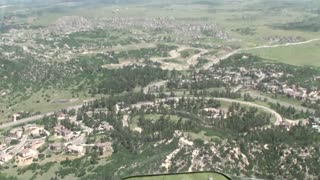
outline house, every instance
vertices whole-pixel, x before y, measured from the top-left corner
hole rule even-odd
[[[49,148],[51,148],[49,149],[55,152],[61,152],[63,149],[63,144],[61,143],[52,143],[54,144],[50,144]]]
[[[0,151],[2,151],[7,148],[7,145],[5,144],[0,144]]]
[[[62,125],[58,125],[54,127],[54,129],[55,135],[59,136],[63,136],[63,138],[67,141],[71,140],[74,136],[71,130],[70,130],[66,128]]]
[[[292,124],[290,124],[290,123],[286,121],[281,121],[283,122],[280,122],[279,126],[287,130],[288,132],[292,126]]]
[[[107,122],[103,122],[99,125],[98,130],[101,131],[110,131],[114,129],[112,125],[111,125]]]
[[[24,126],[23,125],[23,129],[25,132],[29,132],[35,129],[40,128],[35,124],[28,124]]]
[[[59,113],[56,113],[56,117],[58,121],[60,121],[68,119],[68,115],[65,114],[61,112],[57,112]]]
[[[14,122],[18,121],[17,120],[21,115],[17,113],[16,113],[12,115],[12,121]]]
[[[36,127],[38,128],[32,130],[30,133],[31,136],[34,137],[39,137],[48,136],[49,135],[49,131],[48,133],[44,128],[40,128]]]
[[[35,150],[42,146],[44,143],[45,145],[45,141],[43,140],[36,140],[38,141],[33,141],[26,144],[25,147],[25,148],[29,148]]]
[[[105,157],[107,157],[111,156],[113,152],[112,143],[110,142],[107,142],[103,143],[99,143],[95,144],[95,146],[94,147],[99,149],[102,154],[101,155]]]
[[[165,99],[165,103],[169,103],[167,104],[174,103],[178,103],[179,102],[179,98],[177,97],[168,97]]]
[[[81,156],[85,154],[85,148],[82,146],[70,144],[66,146],[66,151],[70,153],[75,153],[79,155],[80,156]]]
[[[320,133],[320,125],[316,124],[313,124],[312,127],[314,129],[318,132]]]
[[[219,113],[219,110],[215,108],[204,108],[203,110],[206,112],[215,113]]]
[[[5,162],[11,161],[10,160],[14,157],[12,155],[8,154],[4,153],[6,154],[1,154],[0,157],[0,161]]]
[[[75,125],[79,126],[82,124],[78,121],[77,120],[76,116],[71,116],[73,117],[69,117],[69,122]]]
[[[207,116],[209,118],[219,118],[220,116],[220,110],[219,110],[215,108],[204,108],[203,111]]]
[[[66,128],[62,125],[58,125],[54,127],[54,131],[57,136],[63,136],[69,133],[68,129]]]
[[[38,152],[29,148],[26,148],[22,150],[19,154],[19,156],[25,159],[29,159],[37,157],[38,153]]]
[[[10,129],[9,136],[13,138],[20,139],[22,136],[23,132],[22,128],[15,128],[11,130]]]
[[[290,88],[284,88],[283,91],[283,93],[289,95],[290,96],[294,96],[294,90]]]
[[[250,77],[244,77],[243,80],[243,86],[246,87],[251,87],[254,83],[253,84],[253,79]]]

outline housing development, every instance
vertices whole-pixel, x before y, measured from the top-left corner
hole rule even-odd
[[[111,179],[213,179],[318,179],[320,164],[320,17],[320,2],[313,0],[281,0],[277,1],[257,0],[222,0],[198,1],[194,0],[162,2],[158,0],[80,1],[51,0],[47,2],[32,0],[0,1],[0,179],[9,180]]]

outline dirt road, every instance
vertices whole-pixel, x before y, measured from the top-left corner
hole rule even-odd
[[[173,70],[173,69],[180,70],[184,70],[188,69],[190,65],[194,65],[193,66],[198,62],[197,60],[203,55],[209,52],[208,51],[208,50],[200,48],[197,48],[185,46],[180,46],[178,49],[170,51],[168,57],[155,57],[151,58],[151,62],[152,61],[160,63],[162,68],[164,69]],[[170,60],[181,59],[181,52],[188,49],[192,49],[200,51],[199,53],[193,55],[186,60],[186,64],[181,64],[170,62],[164,62]]]

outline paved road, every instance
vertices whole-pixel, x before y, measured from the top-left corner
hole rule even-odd
[[[275,103],[279,103],[281,106],[290,107],[290,106],[298,110],[308,111],[312,113],[316,112],[315,111],[314,109],[307,108],[305,107],[292,104],[286,102],[271,98],[266,96],[251,92],[247,92],[254,98],[261,98],[262,100],[266,98],[269,101],[267,102]],[[245,94],[247,93],[243,93],[241,94]]]
[[[267,107],[250,102],[243,101],[239,100],[224,98],[205,98],[208,99],[213,99],[222,101],[231,102],[242,104],[249,106],[260,108],[268,112],[269,112],[276,117],[276,120],[275,125],[279,125],[282,120],[283,122],[283,119],[281,115],[275,111]],[[0,127],[0,129],[2,129],[18,125],[26,123],[29,123],[40,119],[44,117],[45,116],[49,116],[54,114],[54,112],[50,112],[50,113],[43,114],[34,116],[19,120],[15,122],[11,122],[3,124]],[[130,105],[133,107],[140,107],[143,105],[149,105],[154,103],[152,102],[138,102],[140,103]],[[78,109],[82,107],[84,105],[77,105],[79,106],[74,106],[66,108],[68,110],[74,109]],[[178,97],[176,98],[180,98],[182,97]]]
[[[19,151],[20,152],[23,147],[26,143],[28,138],[28,135],[24,135],[20,141],[20,143],[18,145],[14,146],[15,147],[11,150],[10,151],[9,153],[16,155]]]
[[[317,38],[313,39],[301,42],[291,43],[282,44],[272,45],[264,45],[250,48],[246,48],[238,49],[228,53],[228,54],[223,55],[223,56],[212,59],[211,60],[209,63],[206,64],[201,68],[206,70],[208,69],[213,65],[218,63],[222,60],[224,60],[232,56],[233,55],[238,53],[242,51],[258,49],[267,48],[274,48],[279,47],[292,46],[305,44],[320,40],[320,38]]]
[[[249,102],[240,100],[224,98],[220,98],[208,97],[205,99],[214,99],[220,101],[228,102],[233,103],[237,103],[248,106],[254,107],[265,110],[267,112],[268,112],[273,115],[276,119],[276,121],[274,125],[279,125],[283,120],[282,116],[280,114],[273,110],[267,107],[253,103],[254,102]],[[130,105],[133,107],[141,108],[142,105],[151,105],[154,103],[152,102],[138,102],[140,103]],[[164,101],[164,99],[163,99],[159,101]],[[176,97],[179,98],[183,98],[181,97]],[[185,98],[187,98],[186,96]],[[192,98],[191,96],[190,98]]]
[[[283,120],[282,116],[280,114],[273,110],[267,107],[260,105],[250,102],[243,101],[239,100],[223,98],[211,98],[213,99],[221,101],[229,102],[233,103],[237,103],[253,107],[256,107],[264,110],[270,113],[277,118],[276,119],[275,125],[279,125]]]
[[[50,116],[54,114],[56,112],[50,112],[48,113],[42,114],[33,116],[26,118],[18,120],[15,122],[3,123],[5,124],[0,125],[0,129],[3,129],[8,128],[14,126],[20,125],[25,123],[29,123],[40,119],[46,116]],[[78,109],[82,107],[83,105],[83,104],[82,105],[72,106],[64,109],[70,110],[73,109]]]

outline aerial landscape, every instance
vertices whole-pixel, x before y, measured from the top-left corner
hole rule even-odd
[[[320,1],[315,0],[78,0],[0,0],[0,180],[165,180],[201,180],[240,180],[260,179],[318,180],[320,175]]]

